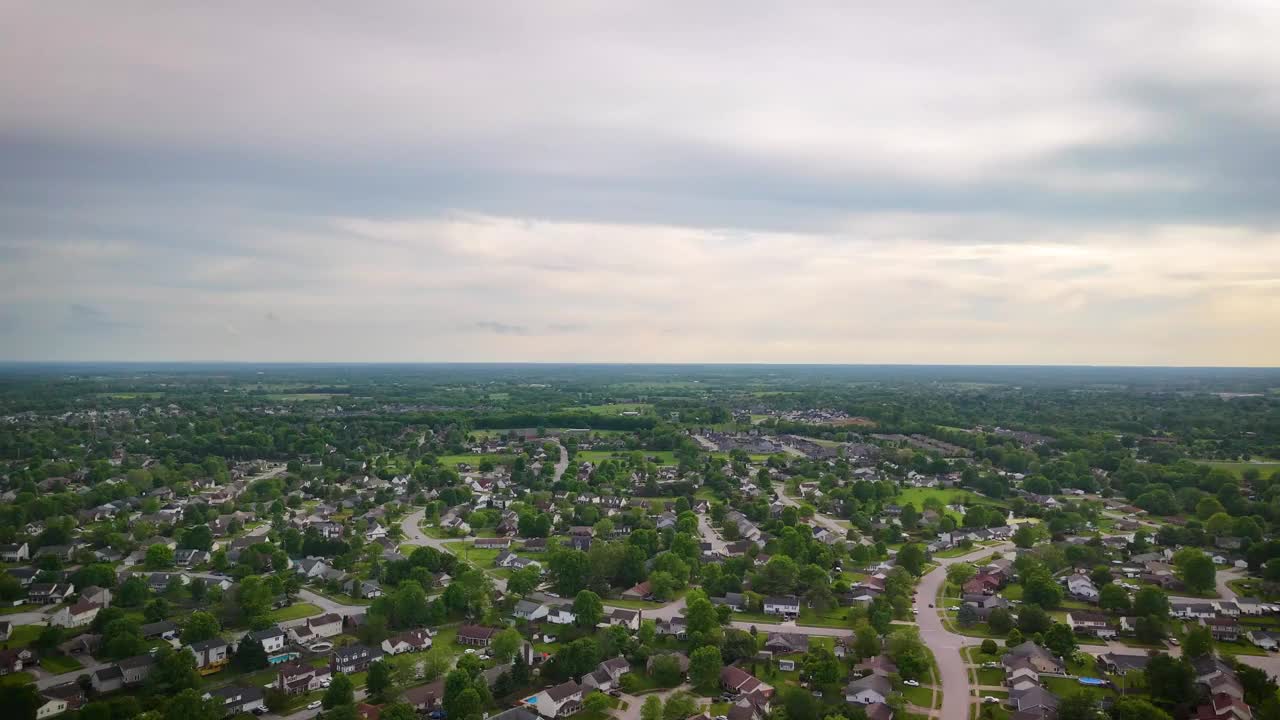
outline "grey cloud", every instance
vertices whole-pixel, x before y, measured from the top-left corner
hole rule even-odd
[[[478,321],[474,324],[474,328],[499,335],[525,335],[530,334],[527,327],[520,325],[515,325],[494,321]]]

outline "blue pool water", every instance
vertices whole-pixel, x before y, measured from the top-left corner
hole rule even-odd
[[[1105,685],[1107,681],[1102,679],[1087,677],[1078,678],[1078,682],[1083,685],[1098,686]]]

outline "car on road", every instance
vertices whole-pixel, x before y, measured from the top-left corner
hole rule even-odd
[[[958,606],[951,606],[946,609],[949,611],[959,611],[960,607]]]
[[[321,701],[317,701],[310,702],[306,707],[306,709],[311,710],[319,709],[322,705]]]
[[[934,605],[935,604],[931,603],[927,606],[930,608],[934,608]]]
[[[915,680],[904,680],[904,684],[910,687],[919,687],[920,683]]]

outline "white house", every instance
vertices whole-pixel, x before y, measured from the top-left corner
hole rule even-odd
[[[576,620],[576,615],[573,613],[571,605],[566,604],[549,608],[546,617],[547,622],[564,625],[573,624]]]
[[[272,627],[264,630],[248,633],[246,639],[257,642],[261,644],[265,653],[269,656],[276,654],[283,650],[286,644],[287,637],[285,632],[278,627]]]
[[[50,624],[67,629],[83,627],[91,624],[101,610],[101,606],[92,602],[81,600],[73,605],[61,607],[50,619]]]
[[[763,609],[765,614],[780,615],[798,615],[800,611],[800,600],[795,596],[785,596],[781,597],[768,597],[763,600]]]
[[[543,690],[525,701],[527,705],[538,712],[542,717],[549,718],[564,717],[572,714],[580,709],[583,695],[583,688],[576,681],[570,680],[564,683]]]
[[[1086,575],[1080,574],[1076,574],[1067,579],[1067,588],[1069,593],[1076,598],[1090,602],[1096,602],[1099,596],[1099,592],[1092,582]]]
[[[513,613],[517,618],[529,621],[536,621],[547,617],[549,613],[549,608],[544,604],[526,600],[520,600],[515,607]]]
[[[892,686],[888,678],[879,674],[873,673],[849,683],[845,689],[845,696],[846,702],[867,705],[875,703],[884,703],[892,692]]]
[[[30,559],[29,545],[25,542],[15,544],[0,545],[0,561],[9,562],[22,562]]]
[[[430,634],[427,630],[419,629],[398,634],[383,641],[381,648],[387,655],[396,655],[409,652],[418,652],[432,648],[432,639]]]

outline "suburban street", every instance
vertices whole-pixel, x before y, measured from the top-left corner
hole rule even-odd
[[[945,628],[941,618],[942,608],[930,608],[929,604],[936,604],[936,598],[946,579],[946,570],[949,565],[977,560],[996,552],[1006,552],[1014,547],[1011,542],[979,549],[967,555],[955,558],[937,559],[939,567],[924,575],[917,587],[915,603],[916,619],[922,640],[933,652],[940,675],[939,684],[943,693],[941,720],[968,720],[970,711],[970,685],[966,659],[959,653],[962,647],[980,644],[982,638],[974,638],[952,633]]]

